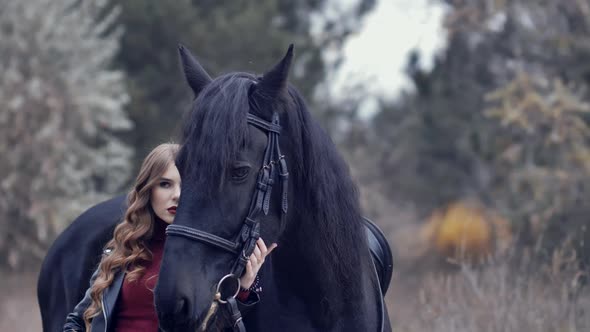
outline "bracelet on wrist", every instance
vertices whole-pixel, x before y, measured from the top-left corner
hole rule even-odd
[[[248,292],[252,291],[256,292],[260,292],[262,291],[262,287],[260,286],[260,282],[259,277],[257,274],[253,283],[250,287],[246,289],[247,288],[240,287],[240,292]]]

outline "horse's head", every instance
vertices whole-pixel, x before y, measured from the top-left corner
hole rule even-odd
[[[276,242],[283,229],[288,206],[288,157],[283,156],[286,137],[282,134],[288,121],[284,120],[297,101],[291,97],[287,83],[287,77],[292,57],[292,47],[278,64],[261,77],[243,73],[226,74],[213,80],[185,48],[180,47],[181,58],[187,80],[195,94],[192,112],[185,125],[183,142],[177,161],[183,184],[181,196],[174,223],[169,228],[155,299],[161,325],[167,331],[194,329],[202,320],[211,303],[219,281],[229,273],[239,277],[258,237],[262,236],[266,243]],[[237,289],[235,282],[238,278],[230,278],[223,297]]]

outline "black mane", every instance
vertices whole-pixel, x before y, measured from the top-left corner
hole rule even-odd
[[[299,287],[298,292],[306,294],[315,309],[309,310],[326,324],[334,320],[333,315],[347,314],[352,315],[359,311],[345,306],[360,296],[360,274],[350,272],[368,268],[363,266],[368,262],[361,261],[361,256],[365,256],[366,240],[361,221],[361,209],[359,203],[357,187],[353,182],[347,165],[338,152],[334,144],[328,135],[311,116],[301,95],[293,88],[289,86],[289,95],[295,103],[295,108],[288,113],[288,132],[290,143],[288,148],[295,160],[288,160],[296,197],[291,200],[293,208],[284,237],[287,241],[286,245],[295,247],[297,256],[289,259],[290,264],[300,260],[301,264],[292,266],[309,282],[299,283],[293,286]]]

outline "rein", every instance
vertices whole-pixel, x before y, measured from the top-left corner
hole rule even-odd
[[[166,236],[180,236],[195,241],[204,243],[233,254],[236,258],[230,272],[217,283],[217,290],[209,310],[201,326],[201,332],[206,330],[208,322],[217,310],[220,304],[226,306],[231,318],[234,331],[245,332],[240,311],[238,310],[235,298],[239,292],[240,284],[239,278],[242,274],[260,236],[260,214],[268,215],[273,186],[277,175],[280,179],[282,188],[281,201],[281,214],[286,215],[288,208],[288,174],[287,164],[280,150],[279,143],[279,137],[281,130],[278,113],[274,112],[271,123],[248,112],[247,119],[248,124],[263,130],[267,135],[267,145],[265,151],[262,168],[259,170],[255,192],[252,197],[249,211],[239,232],[233,240],[229,240],[210,233],[187,226],[172,224],[166,227]],[[235,282],[236,286],[233,294],[225,296],[220,291],[222,283],[231,281]]]

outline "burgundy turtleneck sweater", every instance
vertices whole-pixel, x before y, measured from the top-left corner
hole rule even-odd
[[[126,278],[122,286],[117,302],[116,318],[114,316],[114,332],[158,332],[158,321],[155,308],[153,291],[157,282],[166,236],[165,231],[167,224],[163,220],[156,218],[154,225],[154,230],[152,239],[148,242],[148,247],[152,254],[152,258],[151,262],[145,264],[145,272],[138,280],[130,281]]]
[[[114,332],[158,332],[158,321],[155,308],[153,291],[157,282],[166,237],[165,230],[168,225],[163,220],[156,218],[153,236],[147,245],[152,254],[152,260],[145,265],[145,273],[137,280],[131,282],[125,279],[117,300],[116,316],[114,318]],[[250,291],[240,291],[237,297],[240,302],[247,302],[250,295]]]

